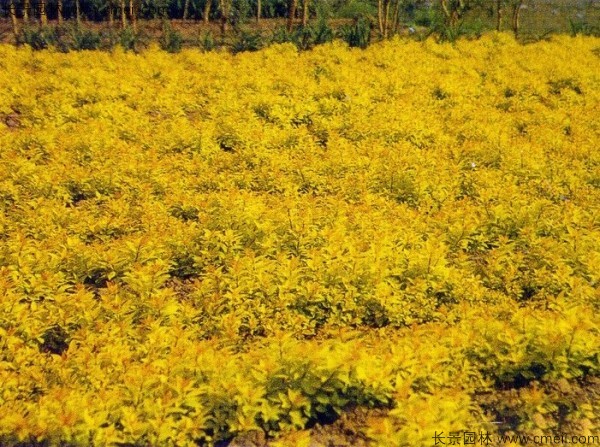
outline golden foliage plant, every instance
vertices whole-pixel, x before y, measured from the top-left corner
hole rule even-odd
[[[251,54],[200,53],[189,49],[174,55],[152,48],[142,54],[86,52],[68,54],[0,46],[0,445],[188,446],[209,445],[254,433],[271,445],[320,445],[310,428],[362,408],[371,413],[357,429],[363,442],[376,446],[428,446],[439,432],[540,433],[570,431],[597,435],[600,422],[600,334],[600,39],[559,37],[523,47],[504,34],[489,34],[478,40],[444,43],[392,40],[361,51],[336,43],[299,54],[292,45],[279,45]]]

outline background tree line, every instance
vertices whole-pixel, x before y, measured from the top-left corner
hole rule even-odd
[[[521,27],[522,12],[532,7],[542,11],[552,20],[565,22],[567,14],[572,31],[587,31],[594,34],[599,32],[600,3],[595,0],[0,0],[0,13],[11,20],[15,36],[19,34],[20,28],[37,24],[46,26],[50,21],[59,25],[67,21],[78,25],[84,22],[106,23],[112,28],[132,29],[136,33],[139,21],[160,19],[172,21],[218,23],[223,34],[243,23],[260,23],[264,19],[279,19],[284,22],[287,33],[299,28],[306,28],[311,20],[328,20],[332,18],[354,20],[354,30],[347,28],[346,33],[356,33],[360,46],[364,46],[366,27],[370,33],[385,38],[400,31],[414,32],[413,26],[417,25],[440,33],[444,37],[450,39],[470,28],[471,33],[484,20],[487,29],[510,30],[518,37]],[[589,14],[581,15],[581,11],[593,11]],[[575,12],[579,20],[574,22]]]
[[[282,0],[3,0],[2,8],[4,16],[9,15],[25,22],[34,21],[45,23],[49,20],[55,20],[59,22],[66,20],[86,20],[98,22],[119,22],[130,23],[137,20],[160,19],[160,18],[202,21],[219,20],[224,17],[234,20],[241,17],[248,18],[254,17],[258,20],[265,18],[287,17],[291,7],[294,7],[294,15],[303,12],[308,6],[308,1],[298,7],[297,2]]]

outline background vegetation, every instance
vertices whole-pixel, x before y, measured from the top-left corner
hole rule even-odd
[[[158,41],[165,50],[176,52],[186,45],[207,50],[225,46],[235,52],[257,49],[271,43],[292,42],[303,50],[339,37],[353,46],[365,47],[371,42],[402,33],[421,40],[432,33],[444,40],[454,40],[461,36],[477,37],[487,30],[509,30],[524,42],[540,40],[553,33],[562,33],[596,35],[600,33],[600,3],[592,0],[314,0],[40,0],[2,0],[0,14],[5,17],[0,33],[5,40],[28,44],[35,48],[57,47],[61,50],[111,48],[116,44],[136,50],[146,47],[150,41]]]

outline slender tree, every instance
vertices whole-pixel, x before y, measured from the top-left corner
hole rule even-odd
[[[389,18],[390,7],[391,1],[389,0],[385,0],[384,21],[383,28],[384,26],[384,38],[388,38],[389,24],[388,26]]]
[[[392,14],[391,29],[395,32],[397,31],[399,23],[400,9],[400,4],[403,2],[400,0],[396,0],[395,4],[394,5],[394,9]]]
[[[184,2],[183,9],[182,20],[187,20],[189,15],[189,6],[190,0],[185,0]]]
[[[47,16],[46,5],[46,0],[39,0],[39,17],[40,23],[42,26],[46,26],[48,22]]]
[[[129,0],[129,15],[132,26],[134,31],[137,31],[137,1],[135,0]]]
[[[62,25],[63,21],[63,0],[57,0],[57,20],[59,25]]]
[[[125,6],[125,0],[120,0],[120,5],[121,21],[121,25],[123,29],[127,27],[126,9]]]
[[[383,26],[383,12],[384,8],[383,3],[384,0],[378,0],[377,9],[378,27],[380,35],[381,36],[383,36],[384,29]]]
[[[227,31],[228,24],[230,19],[230,15],[232,6],[231,0],[219,0],[219,4],[221,19],[220,17],[221,29],[221,33],[224,35]]]
[[[404,9],[410,6],[415,8],[419,0],[390,0],[390,8],[393,8],[390,19],[389,18],[390,24],[387,29],[392,31],[396,33],[399,29],[401,20],[402,12]]]
[[[297,6],[297,0],[288,0],[288,14],[287,27],[287,31],[290,32],[292,31],[296,12]]]
[[[210,17],[210,12],[212,1],[213,0],[206,0],[204,7],[203,14],[203,22],[208,25]]]
[[[309,17],[309,0],[303,0],[302,21],[302,26],[305,27],[307,26]]]
[[[496,0],[496,31],[500,32],[502,27],[503,9],[502,0]]]
[[[114,27],[114,11],[113,7],[112,2],[109,1],[107,4],[108,16],[109,27],[112,28]]]
[[[79,26],[81,22],[81,9],[80,0],[75,0],[76,16],[76,24]]]
[[[23,18],[26,24],[27,23],[29,22],[29,17],[31,5],[30,4],[30,0],[24,0],[23,5]]]
[[[518,37],[520,25],[520,15],[522,8],[524,4],[524,0],[515,0],[511,2],[511,24],[512,28],[515,38]]]
[[[378,0],[378,24],[379,28],[380,36],[387,37],[390,5],[391,1],[389,0]]]
[[[257,7],[256,18],[256,22],[257,24],[260,23],[261,15],[261,11],[262,7],[261,0],[257,0]]]
[[[18,22],[14,0],[9,0],[9,12],[11,19],[13,30],[15,37],[18,35],[19,31]]]

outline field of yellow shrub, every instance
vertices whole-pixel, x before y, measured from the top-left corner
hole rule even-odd
[[[354,431],[356,446],[433,446],[438,434],[551,434],[599,435],[600,421],[600,38],[561,37],[525,46],[502,34],[490,34],[479,40],[444,44],[395,40],[358,51],[337,43],[301,53],[289,44],[237,55],[186,50],[173,56],[154,48],[138,55],[121,51],[62,53],[0,46],[0,445],[165,446],[230,445],[325,446],[313,429],[360,410],[366,415]]]

